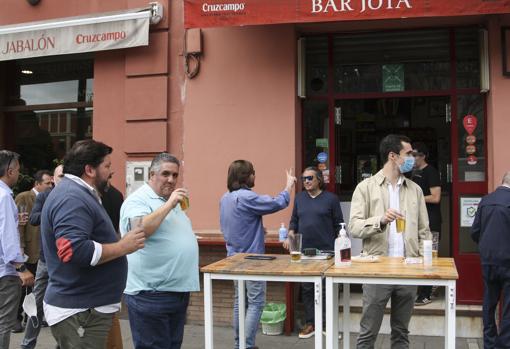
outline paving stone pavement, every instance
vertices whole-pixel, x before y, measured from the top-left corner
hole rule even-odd
[[[260,333],[257,336],[257,345],[262,349],[282,349],[286,348],[299,349],[307,349],[315,347],[313,337],[305,340],[298,338],[296,334],[292,336],[267,336]],[[204,330],[203,326],[195,325],[186,325],[185,330],[185,336],[182,349],[204,349]],[[411,336],[411,340],[410,349],[439,349],[444,348],[444,339],[440,337],[416,336]],[[233,340],[232,329],[227,327],[214,327],[214,340],[215,348],[220,349],[226,349],[233,348]],[[43,328],[39,337],[37,349],[55,349],[55,343],[49,328]],[[483,349],[482,340],[479,338],[468,339],[464,338],[458,338],[456,342],[456,349]],[[120,320],[123,337],[124,349],[130,349],[134,348],[132,343],[128,320]],[[390,349],[390,340],[389,335],[379,335],[375,348],[378,349]],[[11,334],[11,340],[10,349],[19,349],[22,338],[22,334]],[[351,334],[351,348],[355,348],[355,343],[357,334]]]

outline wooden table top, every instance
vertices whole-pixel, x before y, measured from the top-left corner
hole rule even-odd
[[[402,257],[379,257],[381,261],[374,263],[362,263],[353,261],[351,267],[335,267],[334,265],[325,272],[324,276],[329,277],[333,277],[337,276],[342,277],[373,277],[388,278],[437,279],[454,280],[458,279],[458,273],[453,258],[433,258],[433,266],[425,268],[423,264],[405,264]]]
[[[245,256],[254,254],[249,253],[247,254],[237,254],[201,268],[201,271],[206,273],[231,274],[258,275],[302,276],[313,276],[322,275],[333,263],[333,259],[325,260],[302,260],[299,262],[291,262],[289,254],[280,255],[276,254],[266,255],[277,257],[273,260],[258,260],[244,259]]]

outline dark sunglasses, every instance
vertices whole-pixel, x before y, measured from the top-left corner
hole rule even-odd
[[[308,181],[313,181],[314,178],[316,178],[312,175],[310,176],[302,176],[301,179],[303,182]]]

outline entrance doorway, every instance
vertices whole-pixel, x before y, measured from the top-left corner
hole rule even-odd
[[[477,249],[470,237],[470,217],[477,200],[487,192],[485,123],[486,117],[485,96],[479,93],[479,68],[478,32],[476,28],[436,29],[391,32],[318,35],[306,38],[306,98],[303,102],[303,167],[315,165],[322,169],[329,190],[336,193],[341,201],[344,217],[348,217],[352,193],[360,181],[376,173],[382,166],[378,153],[379,141],[388,134],[393,133],[406,135],[414,142],[424,142],[429,150],[428,163],[439,171],[442,191],[441,202],[442,223],[439,256],[454,258],[459,272],[457,300],[462,303],[471,304],[481,303],[482,295],[481,274]],[[467,127],[466,122],[474,122],[475,128]]]

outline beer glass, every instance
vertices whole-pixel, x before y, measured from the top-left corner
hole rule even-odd
[[[437,259],[438,255],[439,235],[439,232],[437,232],[433,231],[432,234],[432,257]]]
[[[291,258],[291,262],[300,262],[301,260],[302,235],[300,234],[292,234],[294,235],[289,235],[289,247]]]
[[[400,210],[400,213],[402,217],[398,217],[396,220],[396,232],[399,233],[403,233],[405,232],[406,224],[406,215],[405,210]]]
[[[188,209],[190,204],[189,203],[189,197],[185,196],[180,202],[181,209],[184,211]]]

